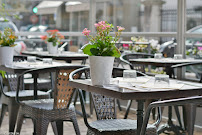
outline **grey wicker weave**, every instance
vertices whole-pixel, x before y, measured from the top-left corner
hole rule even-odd
[[[18,75],[16,74],[6,73],[6,77],[4,80],[8,85],[8,89],[5,88],[7,87],[3,87],[3,83],[2,81],[0,82],[2,95],[1,96],[2,106],[0,118],[0,125],[1,127],[2,123],[5,113],[7,110],[8,107],[9,117],[9,132],[14,132],[17,117],[17,113],[19,109],[19,105],[17,104],[15,99],[16,95],[17,85],[17,79]],[[20,99],[27,100],[32,99],[33,90],[23,90],[23,81],[21,81],[20,86],[20,90],[22,91],[19,91]],[[38,92],[39,98],[49,98],[49,93],[47,92],[40,91]]]
[[[83,114],[85,123],[88,128],[87,135],[135,135],[137,134],[137,122],[136,120],[122,119],[116,119],[116,101],[114,98],[102,95],[101,94],[91,93],[97,118],[97,121],[92,122],[88,123],[84,104],[84,100],[83,95],[81,90],[78,90],[82,107]],[[70,79],[74,81],[74,76],[78,74],[85,74],[86,78],[88,78],[90,73],[89,72],[89,68],[81,68],[83,69],[78,69],[74,71],[70,74]],[[146,135],[156,135],[157,131],[156,124],[159,124],[159,120],[158,123],[156,123],[152,125],[148,125],[148,127],[146,131]],[[115,76],[119,76],[123,73],[123,69],[119,68],[114,68],[113,71],[113,75]]]
[[[52,99],[43,99],[33,100],[19,101],[19,88],[17,91],[17,100],[20,105],[20,106],[17,123],[16,133],[20,133],[20,132],[22,125],[23,120],[26,116],[32,119],[34,123],[34,134],[37,135],[46,135],[47,133],[48,124],[51,122],[51,123],[56,122],[58,134],[63,134],[63,121],[69,121],[73,123],[74,128],[77,135],[80,135],[80,133],[76,117],[74,106],[70,104],[72,96],[74,89],[68,85],[69,81],[69,73],[78,68],[84,67],[82,66],[65,66],[63,67],[55,67],[42,69],[34,70],[29,71],[24,73],[41,74],[43,74],[47,72],[55,73],[54,98]]]

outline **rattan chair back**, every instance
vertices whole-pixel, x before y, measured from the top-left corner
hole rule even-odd
[[[62,68],[56,71],[56,88],[54,92],[54,100],[55,98],[54,103],[54,107],[55,109],[59,109],[66,108],[68,104],[69,104],[74,90],[73,89],[70,85],[69,87],[69,75],[72,71],[76,69],[77,68],[68,69],[64,69],[66,68],[62,69]],[[75,76],[75,78],[78,78],[78,76]]]

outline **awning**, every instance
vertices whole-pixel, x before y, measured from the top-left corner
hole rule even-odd
[[[41,14],[39,15],[46,14],[53,14],[57,12],[57,8],[61,5],[62,5],[63,1],[42,1],[42,2],[38,4],[40,5],[35,6],[39,9],[38,10],[37,14]]]
[[[66,12],[74,12],[85,11],[89,11],[90,9],[90,3],[84,3],[77,1],[70,1],[65,4],[66,8]]]

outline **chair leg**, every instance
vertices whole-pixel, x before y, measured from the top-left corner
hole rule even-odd
[[[156,108],[153,108],[152,111],[152,119],[155,120],[156,119],[155,116],[156,112]]]
[[[0,127],[1,127],[3,120],[5,114],[8,106],[6,104],[2,104],[1,114],[0,119]]]
[[[78,127],[78,125],[76,116],[74,115],[75,116],[71,117],[71,120],[73,123],[74,128],[76,135],[80,135],[79,125]]]
[[[130,108],[132,104],[132,100],[129,100],[127,106],[126,112],[124,118],[125,119],[127,119],[130,109]]]
[[[38,119],[40,120],[36,120],[36,125],[35,123],[36,129],[36,135],[46,135],[47,133],[47,132],[49,121],[45,119]]]
[[[94,108],[93,104],[93,100],[91,95],[89,91],[89,96],[90,104],[89,102],[90,110],[90,115],[93,115],[93,108]]]
[[[117,99],[117,103],[119,110],[119,111],[123,111],[122,110],[119,99]]]
[[[76,90],[75,95],[74,102],[74,106],[76,106],[76,104],[78,97],[78,92]]]
[[[179,124],[181,128],[182,130],[183,128],[182,123],[180,115],[178,106],[174,106],[175,111]]]
[[[15,128],[15,126],[17,119],[17,114],[19,109],[19,105],[17,103],[16,105],[15,99],[11,102],[14,102],[8,105],[9,117],[9,132],[14,132]]]
[[[52,128],[55,135],[58,135],[58,130],[57,129],[56,122],[51,122]]]
[[[58,131],[58,135],[63,135],[63,121],[61,120],[57,121],[56,120],[56,124]]]
[[[25,116],[21,113],[20,112],[19,110],[16,126],[16,131],[15,132],[20,134],[21,128],[23,123],[24,117]]]

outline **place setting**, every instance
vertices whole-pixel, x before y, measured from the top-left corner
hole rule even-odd
[[[171,90],[175,90],[180,89],[186,84],[179,83],[175,80],[171,79],[170,80],[168,75],[160,74],[155,75],[155,77],[147,76],[141,76],[137,77],[137,74],[135,70],[124,70],[123,75],[123,77],[122,77],[113,78],[111,81],[111,87],[119,87],[127,90],[144,91],[158,91]],[[109,85],[104,85],[104,87],[109,87]]]
[[[14,62],[11,64],[6,64],[5,67],[9,67],[12,68],[10,67],[21,68],[25,69],[36,68],[44,68],[48,67],[59,66],[64,65],[63,63],[55,62],[51,59],[53,58],[45,58],[41,59],[42,61],[37,60],[35,56],[27,56],[27,60]],[[67,63],[64,64],[67,65]]]

